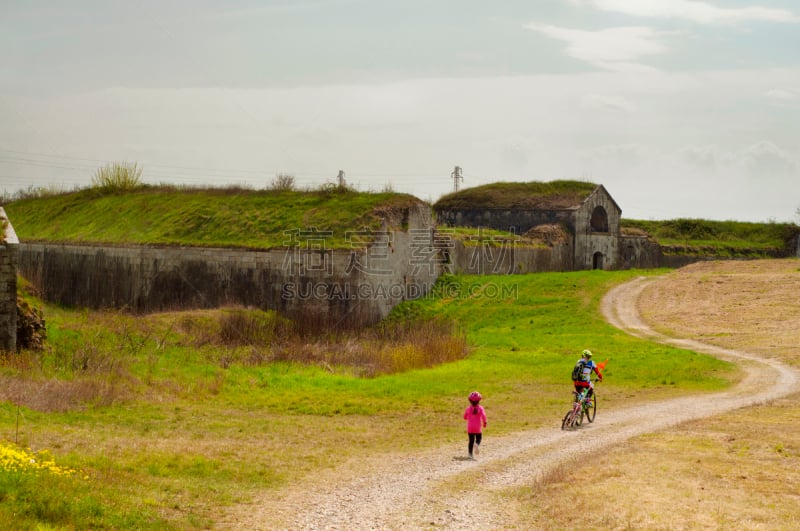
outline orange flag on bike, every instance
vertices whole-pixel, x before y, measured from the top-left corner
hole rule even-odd
[[[602,362],[597,364],[597,366],[600,370],[604,370],[609,360],[607,358],[606,360]]]

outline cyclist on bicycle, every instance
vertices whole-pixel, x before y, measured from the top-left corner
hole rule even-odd
[[[593,390],[593,384],[591,380],[592,371],[596,373],[599,381],[602,381],[603,377],[600,371],[600,367],[592,359],[592,352],[588,350],[583,350],[581,358],[576,364],[572,374],[574,387],[578,397],[586,389],[586,399],[592,396]]]

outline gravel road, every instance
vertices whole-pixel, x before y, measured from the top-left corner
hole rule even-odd
[[[746,371],[744,379],[732,389],[699,399],[687,397],[603,411],[591,428],[591,437],[583,437],[578,433],[560,430],[558,425],[517,433],[504,437],[492,436],[478,461],[461,460],[464,444],[460,443],[390,461],[365,459],[351,465],[346,481],[331,475],[330,481],[320,481],[316,490],[290,493],[277,500],[264,500],[249,507],[248,514],[220,524],[220,529],[300,529],[311,530],[422,529],[433,527],[447,529],[499,529],[514,521],[508,504],[500,502],[506,489],[534,483],[582,454],[593,453],[644,433],[658,431],[680,423],[779,398],[798,391],[800,379],[796,371],[779,362],[692,341],[669,338],[652,331],[639,319],[636,302],[645,286],[656,279],[642,277],[615,288],[603,299],[602,312],[611,324],[634,335],[734,361]],[[483,503],[476,503],[469,489],[479,490]],[[450,488],[453,482],[458,482],[458,489]],[[490,502],[495,496],[499,503]]]

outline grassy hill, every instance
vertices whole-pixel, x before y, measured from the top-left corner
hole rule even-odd
[[[730,221],[713,221],[698,219],[680,219],[656,221],[648,221],[624,219],[620,222],[622,233],[646,233],[661,245],[664,252],[668,254],[688,254],[721,257],[782,257],[790,249],[800,233],[800,227],[791,223],[761,223]]]
[[[212,188],[188,189],[144,186],[128,192],[103,192],[97,189],[86,189],[74,192],[20,200],[9,203],[4,207],[14,226],[20,240],[83,243],[214,246],[268,249],[282,246],[287,239],[286,231],[315,229],[332,232],[332,237],[326,240],[326,247],[350,247],[346,240],[346,231],[379,229],[383,219],[393,220],[402,219],[397,214],[404,208],[423,203],[418,199],[408,194],[386,193],[361,193],[346,189],[336,189],[312,191],[259,191],[237,188],[216,189]]]

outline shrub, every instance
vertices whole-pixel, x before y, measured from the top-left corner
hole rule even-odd
[[[271,190],[280,191],[293,191],[295,188],[295,177],[289,174],[278,173],[271,183],[269,187]]]
[[[123,191],[135,189],[142,186],[141,178],[142,170],[136,163],[120,162],[110,163],[96,171],[92,178],[92,187],[101,189],[107,191]]]
[[[232,309],[221,314],[219,320],[220,328],[219,337],[221,344],[231,346],[249,345],[254,346],[263,346],[272,342],[276,336],[285,334],[290,325],[288,321],[273,312],[268,312],[253,310]]]

